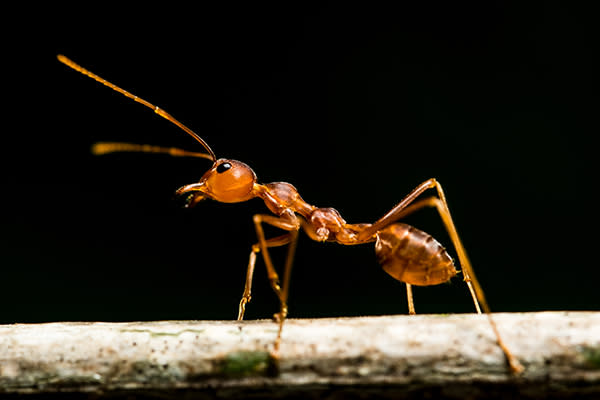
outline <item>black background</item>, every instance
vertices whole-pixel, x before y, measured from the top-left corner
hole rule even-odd
[[[597,92],[593,90],[595,42],[593,12],[565,2],[522,6],[489,1],[461,5],[432,2],[395,8],[322,3],[318,6],[242,5],[236,4],[126,8],[103,3],[96,8],[39,8],[4,13],[6,19],[18,22],[8,28],[3,55],[5,109],[3,127],[3,172],[0,319],[4,323],[68,320],[234,319],[242,292],[250,246],[256,239],[251,216],[267,211],[259,199],[240,204],[203,203],[193,210],[184,209],[172,196],[177,187],[197,181],[211,164],[205,160],[141,154],[90,155],[89,148],[96,141],[121,141],[202,149],[190,137],[147,109],[58,63],[55,55],[61,53],[116,84],[165,109],[204,138],[219,157],[235,158],[252,165],[261,182],[285,180],[295,185],[308,203],[337,208],[348,222],[373,222],[423,180],[435,176],[443,184],[458,228],[492,308],[497,311],[599,309],[596,229],[596,134]],[[403,285],[388,277],[377,264],[372,245],[348,247],[315,243],[302,235],[292,277],[290,317],[396,314],[407,312]],[[414,289],[417,312],[471,312],[473,308],[464,284],[458,278],[448,285]],[[279,307],[259,260],[248,318],[269,318]],[[407,221],[433,235],[454,252],[435,210],[425,210]],[[274,249],[273,255],[280,268],[285,254]]]

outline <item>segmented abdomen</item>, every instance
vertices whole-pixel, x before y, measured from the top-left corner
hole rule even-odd
[[[397,223],[389,226],[378,233],[375,248],[377,257],[379,262],[387,273],[397,280],[414,285],[423,286],[435,285],[446,282],[457,274],[453,261],[441,244],[435,240],[432,236],[409,225],[401,223]]]

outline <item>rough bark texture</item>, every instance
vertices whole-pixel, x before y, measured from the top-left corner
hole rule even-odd
[[[502,353],[496,344],[486,316],[470,315],[434,315],[292,320],[286,321],[279,358],[273,358],[269,353],[278,328],[272,321],[172,321],[117,323],[73,323],[17,324],[0,326],[0,395],[54,396],[58,398],[79,398],[94,395],[113,397],[143,396],[161,398],[360,398],[512,398],[600,398],[600,313],[584,312],[545,312],[515,314],[495,314],[494,318],[507,344],[527,369],[519,376],[511,376]]]

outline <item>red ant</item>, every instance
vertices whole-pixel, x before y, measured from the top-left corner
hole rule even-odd
[[[257,253],[262,253],[270,284],[280,301],[280,311],[274,316],[279,325],[278,335],[274,344],[274,354],[278,354],[283,325],[288,312],[287,303],[291,269],[299,232],[302,227],[311,239],[321,242],[330,241],[345,245],[352,245],[375,242],[376,255],[384,270],[395,279],[406,284],[409,309],[409,314],[415,314],[411,285],[424,286],[437,285],[448,281],[458,273],[451,258],[443,247],[432,236],[409,225],[396,222],[402,218],[424,207],[436,207],[458,255],[464,279],[472,297],[477,313],[481,314],[481,307],[487,315],[499,345],[503,351],[513,373],[519,373],[524,369],[504,343],[491,316],[491,312],[456,229],[441,184],[433,178],[421,183],[400,202],[374,223],[348,224],[334,208],[319,208],[305,202],[292,184],[281,182],[259,184],[253,170],[243,162],[230,159],[217,159],[213,151],[201,137],[158,107],[109,82],[75,63],[63,55],[58,55],[58,60],[75,70],[152,109],[157,114],[175,124],[195,139],[206,149],[207,153],[199,153],[173,148],[125,143],[96,143],[92,152],[99,154],[121,151],[164,153],[174,156],[199,157],[211,160],[214,164],[201,178],[199,182],[183,186],[176,191],[177,195],[186,196],[186,207],[193,207],[206,198],[226,203],[243,202],[257,197],[262,199],[273,214],[256,214],[253,218],[258,240],[252,247],[248,263],[245,287],[239,306],[238,320],[243,320],[246,304],[251,300],[251,288]],[[288,245],[282,285],[271,259],[268,248]],[[263,223],[282,229],[287,232],[274,238],[265,238]],[[427,189],[435,189],[438,195],[417,200]]]

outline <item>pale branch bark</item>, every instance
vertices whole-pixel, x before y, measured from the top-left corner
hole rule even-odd
[[[285,325],[279,359],[272,358],[269,353],[277,332],[277,325],[271,321],[175,321],[112,323],[60,323],[0,325],[0,394],[79,395],[97,394],[116,397],[142,394],[159,398],[172,397],[225,398],[246,397],[347,398],[369,396],[411,398],[427,395],[439,398],[496,398],[520,396],[526,398],[548,398],[572,395],[576,398],[600,398],[600,312],[544,312],[540,313],[495,314],[494,318],[506,343],[526,368],[521,376],[511,376],[502,353],[498,347],[486,316],[467,314],[288,320]]]

